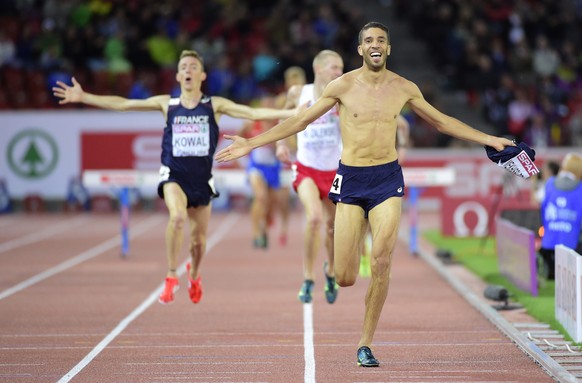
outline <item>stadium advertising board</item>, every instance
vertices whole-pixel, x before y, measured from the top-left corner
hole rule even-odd
[[[573,250],[561,245],[557,245],[555,251],[555,314],[556,318],[566,330],[575,342],[582,342],[582,256]]]
[[[530,230],[520,227],[505,219],[497,217],[495,220],[497,236],[496,234],[496,241],[498,261],[498,265],[500,273],[505,276],[516,286],[522,290],[528,292],[534,296],[538,296],[536,255],[535,246],[535,234]]]

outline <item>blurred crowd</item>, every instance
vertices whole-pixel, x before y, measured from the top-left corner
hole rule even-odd
[[[208,0],[203,2],[136,0],[15,0],[0,2],[0,109],[20,109],[53,108],[57,105],[49,89],[58,80],[68,82],[73,74],[91,92],[141,98],[163,93],[176,93],[175,66],[181,49],[195,49],[204,57],[208,76],[203,89],[210,94],[225,96],[241,103],[249,103],[265,95],[278,93],[284,89],[283,71],[293,65],[302,67],[312,81],[312,59],[320,49],[334,49],[344,57],[346,72],[362,64],[356,52],[358,30],[366,22],[361,7],[350,6],[345,0]],[[582,0],[391,0],[398,18],[407,22],[413,35],[425,42],[445,88],[462,92],[471,106],[482,109],[483,117],[502,135],[511,135],[535,147],[582,145]]]
[[[501,135],[510,135],[535,147],[582,145],[582,0],[418,0],[414,1],[393,0],[399,20],[406,20],[412,34],[426,43],[430,58],[442,77],[442,84],[450,90],[463,91],[469,104],[482,110],[483,116]]]
[[[361,64],[356,55],[357,35],[365,21],[359,9],[351,7],[342,0],[213,0],[201,1],[167,0],[163,1],[141,0],[15,0],[0,2],[0,109],[54,108],[57,104],[49,89],[58,80],[69,82],[73,74],[88,91],[103,94],[116,94],[132,98],[145,98],[152,95],[178,92],[175,80],[176,65],[182,49],[194,49],[203,55],[208,76],[203,89],[210,94],[226,96],[237,102],[247,103],[264,95],[280,92],[284,86],[283,71],[293,65],[301,66],[312,80],[312,59],[323,48],[336,50],[348,60],[354,58],[353,67],[347,62],[346,68],[350,69]]]

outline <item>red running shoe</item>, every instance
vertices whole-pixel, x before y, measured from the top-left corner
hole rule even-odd
[[[189,262],[187,265],[188,277],[188,289],[190,298],[192,302],[196,304],[199,303],[202,297],[203,290],[202,289],[201,277],[199,277],[195,280],[192,279],[190,275],[190,270],[191,266]]]
[[[177,278],[166,277],[165,281],[165,285],[163,290],[158,299],[161,304],[168,304],[174,302],[174,294],[179,288],[179,282]]]
[[[283,233],[279,235],[279,245],[283,247],[287,245],[287,234]]]

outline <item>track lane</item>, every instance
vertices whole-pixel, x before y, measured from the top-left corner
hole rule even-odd
[[[275,242],[267,252],[252,249],[248,216],[242,218],[210,252],[203,264],[204,298],[200,305],[192,305],[187,298],[185,276],[174,304],[164,306],[154,303],[134,319],[70,381],[75,382],[165,382],[172,381],[251,382],[309,382],[306,374],[303,306],[295,299],[301,280],[301,215],[294,213],[288,247],[279,247]],[[314,380],[320,382],[427,382],[455,382],[468,381],[491,382],[549,382],[554,381],[457,294],[420,259],[408,257],[405,243],[399,242],[394,264],[392,286],[378,329],[373,350],[383,364],[377,369],[357,368],[355,361],[355,349],[359,338],[367,280],[360,278],[355,286],[341,290],[336,304],[330,306],[324,301],[322,272],[318,273],[313,304],[314,354]],[[163,237],[164,223],[133,239],[131,255],[126,261],[119,258],[119,249],[113,249],[32,286],[0,302],[0,382],[56,382],[81,361],[125,318],[159,287],[165,267]],[[211,236],[226,218],[226,214],[218,213],[213,216],[210,230]],[[10,271],[4,267],[5,257],[0,257],[0,280]],[[117,226],[119,218],[112,216],[104,226]],[[70,241],[74,241],[76,232],[71,232]]]

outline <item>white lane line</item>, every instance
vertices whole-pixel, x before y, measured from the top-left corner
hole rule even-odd
[[[97,256],[109,250],[120,246],[121,237],[118,235],[82,253],[36,275],[12,287],[0,292],[0,300],[4,299],[18,292],[57,274],[81,263]],[[156,215],[131,229],[130,234],[130,238],[137,236],[158,224],[164,217]]]
[[[314,355],[313,332],[313,308],[312,303],[303,304],[303,315],[304,337],[304,359],[305,363],[304,376],[304,383],[315,383],[315,359]]]
[[[54,235],[67,231],[72,227],[76,227],[90,218],[86,217],[79,217],[81,218],[72,219],[57,225],[53,225],[41,231],[28,234],[18,238],[16,238],[0,244],[0,254],[14,249],[20,247],[41,241]]]
[[[119,335],[129,324],[137,318],[149,307],[158,300],[158,296],[161,292],[164,286],[164,282],[162,282],[137,308],[126,317],[100,342],[75,366],[56,383],[67,383],[79,373]],[[207,243],[207,253],[227,235],[229,230],[236,222],[239,218],[239,214],[230,214],[209,239]],[[181,265],[178,271],[179,276],[185,273],[188,260],[185,260]]]

